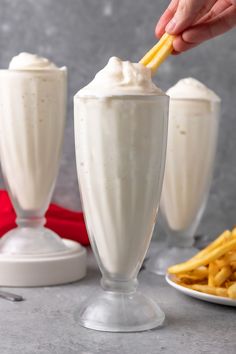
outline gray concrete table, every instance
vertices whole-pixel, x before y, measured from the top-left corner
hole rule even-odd
[[[107,333],[88,330],[77,325],[74,319],[74,314],[83,300],[99,286],[100,275],[92,256],[90,254],[89,261],[88,275],[84,280],[70,285],[43,288],[13,289],[18,293],[24,296],[26,301],[19,303],[13,303],[0,299],[0,354],[100,354],[155,354],[159,353],[176,354],[222,353],[227,354],[236,353],[236,308],[216,305],[187,297],[168,286],[163,278],[150,273],[144,270],[139,275],[140,286],[156,298],[166,315],[166,322],[163,328],[139,333]]]

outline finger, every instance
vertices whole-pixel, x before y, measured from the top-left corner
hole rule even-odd
[[[223,13],[227,8],[231,6],[231,1],[229,0],[223,0],[221,1],[217,1],[207,13],[203,16],[198,19],[194,24],[194,25],[199,24],[206,22],[207,22],[213,19],[217,16]]]
[[[197,44],[195,43],[189,43],[184,41],[181,35],[178,35],[175,39],[173,43],[174,52],[173,50],[172,54],[175,55],[177,55],[188,50],[193,48],[197,46]]]
[[[165,31],[170,34],[176,34],[176,35],[180,33],[193,24],[194,21],[205,4],[206,0],[180,0],[175,14],[174,16],[165,28]]]
[[[236,7],[232,5],[219,16],[213,20],[205,24],[198,25],[184,32],[182,35],[183,40],[186,42],[194,44],[194,43],[198,44],[202,42],[222,34],[226,32],[232,28],[236,26]]]
[[[168,7],[163,14],[159,20],[156,26],[155,32],[156,36],[160,38],[164,33],[165,32],[165,28],[167,24],[173,17],[177,8],[179,1],[180,0],[172,0]]]
[[[204,4],[196,17],[193,24],[195,25],[196,24],[209,13],[216,4],[220,4],[225,3],[226,0],[220,0],[222,1],[214,0],[209,0]]]
[[[197,44],[194,44],[193,46],[192,44],[190,48],[188,45],[185,47],[184,48],[181,52],[178,52],[174,50],[171,54],[172,55],[176,56],[180,55],[185,52],[189,50],[190,49],[194,49],[192,48],[197,47]]]
[[[180,52],[176,52],[174,49],[171,54],[172,55],[176,56],[182,54]]]

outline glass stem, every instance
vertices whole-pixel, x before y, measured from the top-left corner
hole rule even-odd
[[[167,247],[170,248],[188,248],[193,246],[194,241],[194,237],[191,236],[191,235],[188,237],[181,237],[181,235],[173,234],[175,235],[168,234],[167,239]]]
[[[34,228],[42,227],[44,226],[46,222],[46,218],[44,217],[37,217],[33,218],[31,217],[27,218],[17,217],[16,222],[19,227],[23,227]]]
[[[105,278],[104,274],[101,280],[101,287],[106,291],[117,293],[131,294],[136,292],[136,291],[138,284],[137,278],[132,279],[125,281],[121,281],[113,279],[110,279],[106,277]]]

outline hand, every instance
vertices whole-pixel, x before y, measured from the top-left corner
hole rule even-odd
[[[173,43],[174,53],[176,54],[183,52],[196,46],[202,42],[224,33],[236,26],[236,0],[172,0],[168,7],[158,22],[155,31],[157,37],[161,37],[166,32],[177,36]]]

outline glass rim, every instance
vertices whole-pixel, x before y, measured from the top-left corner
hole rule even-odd
[[[49,74],[53,74],[64,73],[68,71],[66,66],[65,66],[54,69],[0,69],[0,75],[4,75],[5,74],[9,75],[20,74],[29,74],[33,73],[42,74],[48,73]]]
[[[217,103],[221,103],[222,100],[220,98],[218,99],[210,100],[212,99],[202,98],[171,98],[169,95],[170,101],[189,101],[200,102],[205,101],[203,102]]]
[[[117,95],[103,96],[80,96],[76,94],[75,96],[74,94],[74,100],[101,100],[105,99],[124,100],[147,100],[154,101],[160,99],[160,100],[164,99],[165,100],[169,100],[169,96],[167,95],[147,94],[148,95],[138,94],[121,95]]]

